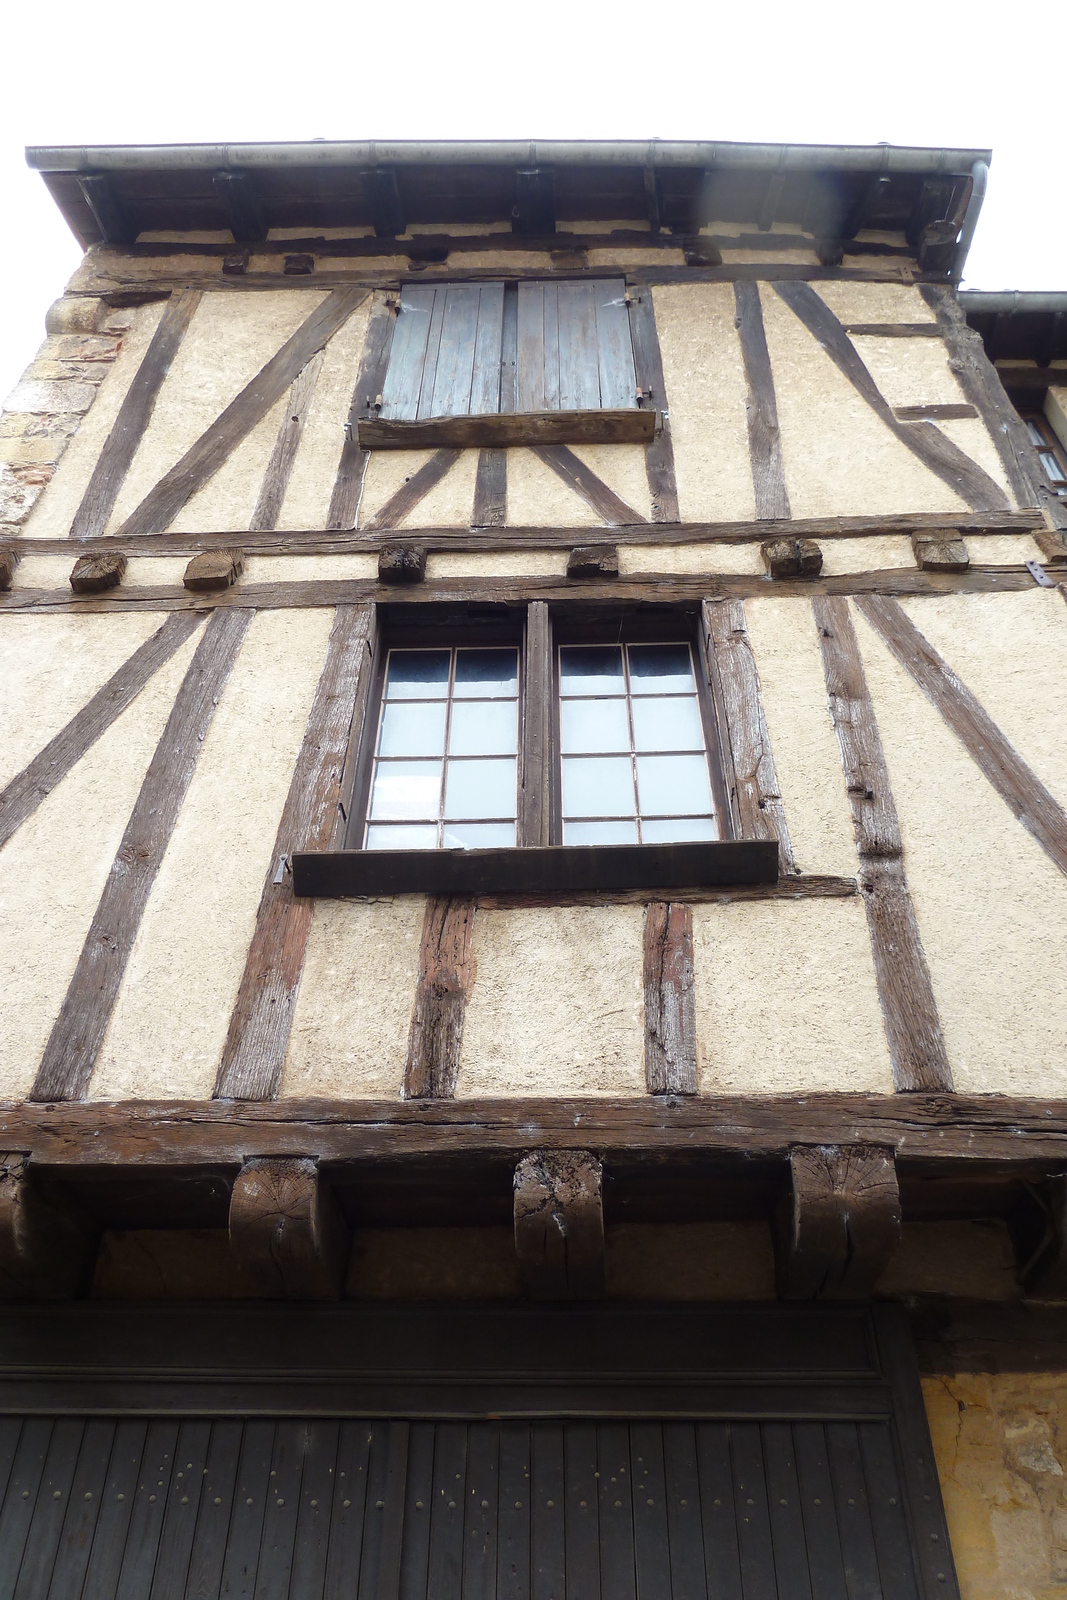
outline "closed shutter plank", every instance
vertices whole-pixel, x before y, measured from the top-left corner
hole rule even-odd
[[[433,1505],[433,1480],[436,1426],[433,1422],[413,1422],[410,1429],[408,1464],[405,1503],[404,1534],[400,1574],[399,1600],[426,1600],[428,1592],[428,1564],[431,1517]]]
[[[334,1486],[325,1600],[353,1600],[356,1592],[361,1563],[368,1470],[373,1424],[361,1419],[342,1422]]]
[[[783,1422],[769,1423],[762,1426],[763,1446],[772,1536],[772,1543],[778,1586],[778,1600],[812,1600],[812,1595],[794,1444],[790,1424]]]
[[[470,404],[470,415],[498,414],[501,408],[503,345],[504,286],[502,282],[480,285],[478,314]]]
[[[422,381],[416,414],[416,419],[423,419],[433,415],[433,399],[443,331],[448,286],[440,285],[435,290],[430,319]]]
[[[895,1600],[918,1600],[919,1594],[901,1486],[888,1422],[858,1423],[857,1429],[868,1492],[868,1501],[883,1591]]]
[[[600,1514],[600,1560],[602,1595],[608,1600],[636,1600],[636,1559],[634,1541],[629,1429],[626,1423],[603,1423],[598,1426],[598,1454]]]
[[[540,1423],[533,1426],[532,1521],[532,1600],[557,1600],[566,1593],[564,1515],[564,1462],[563,1429],[559,1424]]]
[[[103,1501],[93,1537],[93,1547],[81,1600],[114,1600],[137,1487],[137,1480],[148,1434],[148,1422],[120,1422],[115,1431],[115,1443],[108,1466]]]
[[[229,1600],[252,1600],[255,1590],[276,1426],[274,1422],[256,1420],[245,1424],[225,1556],[221,1593]]]
[[[500,392],[499,408],[501,413],[515,413],[519,408],[517,401],[518,324],[518,284],[504,286],[502,313]]]
[[[671,1595],[671,1573],[663,1453],[662,1425],[658,1423],[633,1423],[630,1430],[633,1509],[638,1600],[655,1600]]]
[[[339,1421],[316,1418],[308,1423],[306,1456],[300,1490],[300,1500],[294,1556],[289,1593],[295,1598],[307,1596],[319,1600],[324,1588],[329,1545],[330,1514],[340,1432]]]
[[[542,283],[521,281],[518,285],[517,311],[516,411],[520,413],[540,413],[546,410],[544,375],[545,365],[544,303],[545,287]]]
[[[692,1422],[671,1422],[663,1424],[666,1490],[673,1600],[708,1600],[701,1517],[701,1500],[695,1430]]]
[[[559,410],[592,410],[601,407],[596,312],[593,283],[559,284],[558,294]],[[546,358],[546,391],[548,383]],[[546,325],[546,356],[548,342]]]
[[[201,1494],[206,1481],[205,1471],[211,1439],[211,1422],[202,1419],[182,1422],[178,1436],[173,1472],[167,1497],[150,1600],[182,1600],[187,1591],[187,1580],[197,1526]]]
[[[793,1434],[808,1556],[808,1568],[813,1592],[821,1600],[848,1600],[825,1433],[822,1423],[814,1421],[794,1424]]]
[[[777,1592],[759,1424],[745,1423],[731,1426],[731,1454],[733,1463],[735,1511],[744,1600],[777,1600]]]
[[[701,1423],[695,1428],[699,1472],[705,1565],[709,1594],[716,1600],[741,1600],[743,1595],[730,1447],[730,1425],[723,1423]]]
[[[148,1594],[155,1569],[180,1425],[175,1421],[157,1419],[150,1422],[130,1520],[120,1578],[115,1600],[142,1600]]]
[[[388,366],[382,389],[381,417],[399,420],[416,420],[435,292],[432,286],[418,285],[404,288],[389,353]]]
[[[496,1590],[500,1429],[495,1424],[475,1424],[470,1427],[465,1502],[463,1563],[461,1592],[462,1600],[495,1600]]]
[[[600,406],[607,409],[637,408],[637,381],[624,280],[598,280],[592,286],[594,293],[599,374]]]
[[[49,1600],[80,1600],[97,1521],[103,1500],[103,1493],[117,1427],[112,1420],[90,1419],[85,1428],[71,1490],[53,1576],[47,1591]]]
[[[189,1567],[185,1594],[187,1600],[213,1600],[219,1593],[244,1430],[242,1422],[218,1419],[212,1425],[192,1556]]]
[[[595,1424],[574,1422],[565,1428],[565,1545],[567,1600],[600,1600],[601,1592],[599,1525],[597,1483],[597,1441]]]
[[[543,387],[545,411],[555,411],[560,409],[560,384],[559,285],[546,283],[544,290],[543,332],[544,364]]]
[[[438,1424],[433,1480],[434,1491],[430,1540],[428,1596],[458,1596],[460,1592],[463,1554],[464,1507],[467,1471],[467,1427],[457,1423]]]
[[[58,1551],[84,1430],[82,1419],[57,1419],[54,1424],[16,1586],[13,1600],[40,1600],[48,1591]]]
[[[470,413],[480,297],[478,284],[452,284],[444,287],[444,303],[439,350],[429,415],[434,417],[465,416]]]
[[[882,1590],[867,1501],[862,1465],[855,1423],[836,1422],[825,1425],[842,1552],[849,1600],[881,1600]]]

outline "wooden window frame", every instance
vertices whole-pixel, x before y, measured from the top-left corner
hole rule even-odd
[[[1030,443],[1038,459],[1042,482],[1053,496],[1067,504],[1067,482],[1057,485],[1048,476],[1041,460],[1042,452],[1052,455],[1067,478],[1067,450],[1052,427],[1043,411],[1036,410],[1031,403],[1017,406],[1022,421],[1028,426],[1034,425],[1044,437],[1044,446]]]

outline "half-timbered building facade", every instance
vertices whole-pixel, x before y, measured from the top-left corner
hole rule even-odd
[[[33,149],[28,154],[86,251],[0,427],[0,1598],[484,1600],[1050,1600],[1067,1592],[1067,785],[1067,302],[956,293],[990,159],[987,151],[651,143]]]

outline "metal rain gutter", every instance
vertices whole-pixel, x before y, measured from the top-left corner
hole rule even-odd
[[[1058,314],[1067,313],[1067,291],[990,291],[964,290],[959,293],[960,304],[967,314]]]

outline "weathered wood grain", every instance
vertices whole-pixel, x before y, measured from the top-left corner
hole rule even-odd
[[[904,870],[902,841],[878,729],[846,598],[818,596],[813,603],[830,708],[837,734],[860,860],[860,878],[895,1086],[899,1090],[952,1090],[952,1080],[929,971]]]
[[[76,561],[69,577],[70,588],[75,595],[97,595],[116,588],[120,585],[127,568],[127,556],[121,551],[111,551],[82,555]]]
[[[533,446],[533,452],[571,488],[577,492],[608,525],[614,527],[621,523],[644,523],[645,519],[617,495],[565,445]]]
[[[425,579],[427,555],[425,547],[407,544],[401,545],[383,546],[378,555],[378,579],[383,584],[407,584],[420,583]]]
[[[689,904],[653,901],[646,908],[643,934],[645,1061],[646,1086],[650,1094],[691,1095],[697,1092],[696,1032],[692,916]]]
[[[270,1299],[334,1300],[340,1298],[347,1264],[349,1230],[335,1199],[323,1181],[316,1163],[308,1158],[263,1158],[247,1160],[234,1182],[229,1209],[229,1238],[234,1255],[241,1267],[251,1275],[263,1296]]]
[[[629,318],[637,385],[646,405],[657,414],[656,433],[646,446],[646,474],[649,487],[653,523],[680,521],[677,484],[669,410],[652,294],[649,288],[629,298]]]
[[[809,285],[798,282],[775,283],[776,292],[797,315],[847,379],[893,434],[927,467],[958,494],[975,512],[1008,509],[1009,501],[999,485],[930,421],[907,423],[898,421],[838,319]]]
[[[786,1298],[868,1298],[901,1238],[901,1204],[892,1149],[882,1147],[821,1145],[794,1147],[790,1152],[791,1191],[784,1197],[776,1217],[775,1240],[779,1294]]]
[[[250,530],[270,531],[276,528],[316,385],[324,359],[324,350],[320,349],[312,356],[292,384],[277,436],[266,468],[250,523]]]
[[[651,412],[635,408],[588,410],[560,410],[431,417],[419,420],[364,418],[357,422],[358,445],[365,451],[428,448],[445,445],[453,448],[559,446],[575,443],[648,443],[654,436],[655,418]]]
[[[430,490],[445,477],[459,458],[460,450],[452,448],[441,448],[410,477],[380,508],[364,525],[368,532],[395,528],[409,515]]]
[[[201,299],[201,291],[189,288],[177,292],[168,302],[148,348],[124,398],[115,421],[98,457],[91,477],[69,530],[71,539],[90,539],[103,534],[135,454],[151,418],[157,397]]]
[[[895,601],[882,595],[860,598],[858,607],[964,745],[989,782],[1062,873],[1067,874],[1067,814],[1046,787],[1021,758],[967,686],[962,682]]]
[[[736,310],[735,325],[739,335],[748,388],[746,408],[751,470],[757,519],[789,519],[791,514],[786,484],[773,376],[764,328],[759,286],[755,283],[736,283],[734,287]]]
[[[216,1098],[240,1100],[274,1097],[278,1091],[312,916],[311,902],[295,900],[288,860],[295,849],[326,849],[341,840],[345,820],[341,805],[350,732],[356,720],[362,717],[369,688],[374,614],[368,606],[338,606],[325,659],[279,826],[251,941],[216,1080]]]
[[[507,498],[507,450],[498,448],[482,448],[479,455],[471,523],[472,527],[502,527],[506,522]]]
[[[669,891],[672,904],[721,904],[752,900],[793,900],[855,897],[859,892],[856,878],[799,874],[782,877],[775,883],[726,886],[672,887]],[[476,897],[477,907],[488,909],[528,909],[541,906],[647,905],[650,891],[647,887],[625,890],[584,890],[573,888],[538,894],[527,892],[480,894]]]
[[[614,544],[577,545],[569,551],[566,570],[568,578],[578,580],[600,580],[617,577],[619,572],[618,546]]]
[[[159,668],[163,666],[202,621],[203,613],[190,610],[171,613],[155,634],[141,645],[23,770],[0,793],[0,849],[80,759],[124,711]]]
[[[823,556],[820,544],[809,538],[779,539],[762,542],[760,554],[769,575],[776,580],[786,577],[816,577],[822,570]]]
[[[163,532],[188,500],[215,474],[234,449],[282,397],[313,355],[322,348],[367,297],[366,288],[333,289],[260,371],[153,488],[121,526],[119,536]]]
[[[548,604],[543,601],[534,601],[527,608],[525,647],[520,790],[519,797],[519,841],[524,846],[548,846],[551,842],[551,730],[554,683],[551,624]]]
[[[244,571],[244,551],[239,548],[231,547],[224,549],[214,549],[201,552],[190,560],[183,575],[183,587],[194,593],[213,593],[233,586]]]
[[[357,430],[359,419],[372,413],[383,387],[396,320],[396,301],[378,292],[369,322],[345,431],[345,438],[336,473],[326,525],[328,529],[346,530],[355,529],[368,458],[358,441]]]
[[[605,1293],[605,1249],[601,1162],[587,1150],[574,1150],[563,1153],[535,1151],[523,1156],[514,1174],[514,1232],[519,1269],[527,1295],[537,1300],[598,1298]]]
[[[84,1289],[94,1263],[98,1229],[95,1220],[82,1209],[66,1204],[60,1196],[45,1191],[25,1154],[17,1152],[0,1153],[0,1299],[70,1298]]]
[[[922,420],[959,420],[975,418],[979,415],[977,408],[969,404],[925,404],[921,405],[899,406],[892,407],[894,415],[899,422],[908,422]]]
[[[782,875],[797,873],[763,708],[758,671],[746,625],[743,600],[703,600],[702,627],[709,664],[713,664],[731,754],[727,774],[741,838],[777,839],[779,847],[779,868]]]
[[[923,571],[959,572],[966,571],[971,563],[966,542],[950,533],[945,537],[913,534],[911,542],[917,564]]]
[[[51,1030],[30,1097],[41,1102],[83,1098],[115,1005],[133,942],[216,707],[253,614],[249,609],[214,611],[199,642],[139,792],[59,1014]]]
[[[410,1028],[404,1079],[404,1095],[411,1099],[453,1097],[458,1074],[466,1000],[471,979],[471,944],[476,905],[473,899],[454,897],[432,897],[427,902],[420,945],[418,978]]]

